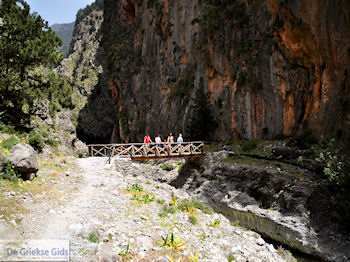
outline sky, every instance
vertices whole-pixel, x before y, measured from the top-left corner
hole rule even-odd
[[[56,23],[70,23],[75,21],[76,14],[79,9],[85,7],[89,4],[93,3],[96,0],[24,0],[29,4],[31,8],[31,12],[37,12],[42,18],[48,22],[50,26]]]

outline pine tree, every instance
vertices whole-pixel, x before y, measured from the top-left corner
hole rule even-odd
[[[217,124],[214,118],[213,118],[211,105],[209,102],[208,94],[204,92],[204,88],[203,79],[200,79],[199,87],[196,91],[194,100],[194,104],[191,117],[188,123],[186,130],[187,136],[192,140],[209,140],[212,132],[216,130]]]
[[[61,39],[57,37],[45,21],[40,16],[35,13],[30,13],[30,7],[24,0],[3,0],[0,6],[0,108],[0,112],[5,112],[3,118],[15,124],[24,123],[25,113],[36,98],[40,90],[40,86],[33,84],[29,73],[36,67],[41,66],[48,66],[59,63],[63,57],[58,52],[58,48],[62,43]]]

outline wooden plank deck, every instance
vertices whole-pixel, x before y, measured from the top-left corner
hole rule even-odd
[[[200,157],[204,155],[204,142],[200,141],[194,142],[184,142],[180,144],[175,143],[171,144],[164,143],[158,146],[154,143],[147,144],[141,143],[117,144],[94,144],[88,145],[89,151],[90,156],[117,157],[127,156],[132,158],[134,160],[157,159],[162,158],[175,158],[196,157]]]

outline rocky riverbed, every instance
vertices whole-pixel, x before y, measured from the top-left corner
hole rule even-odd
[[[8,201],[15,200],[24,207],[15,212],[2,217],[0,225],[0,235],[15,239],[23,238],[46,239],[69,239],[71,261],[209,261],[284,261],[292,259],[290,253],[283,248],[267,243],[258,233],[245,229],[237,223],[233,223],[220,214],[213,212],[211,208],[196,201],[183,189],[178,189],[164,182],[173,177],[177,177],[178,171],[183,165],[183,161],[152,162],[146,163],[134,162],[128,159],[116,159],[112,164],[105,158],[94,158],[70,159],[56,159],[55,162],[42,161],[38,176],[34,181],[21,183],[25,186],[32,185],[31,189],[24,192],[20,191],[6,192],[2,189],[1,193]]]

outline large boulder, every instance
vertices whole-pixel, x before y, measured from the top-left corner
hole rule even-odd
[[[12,163],[16,171],[17,171],[21,174],[23,179],[33,179],[36,173],[39,169],[39,166],[37,158],[37,154],[34,149],[30,145],[23,143],[19,143],[11,148],[10,152],[8,156],[8,160]]]
[[[71,121],[71,112],[68,110],[63,110],[59,112],[58,112],[55,117],[55,126],[57,129],[65,131],[71,134],[75,133],[76,132],[76,128]]]

